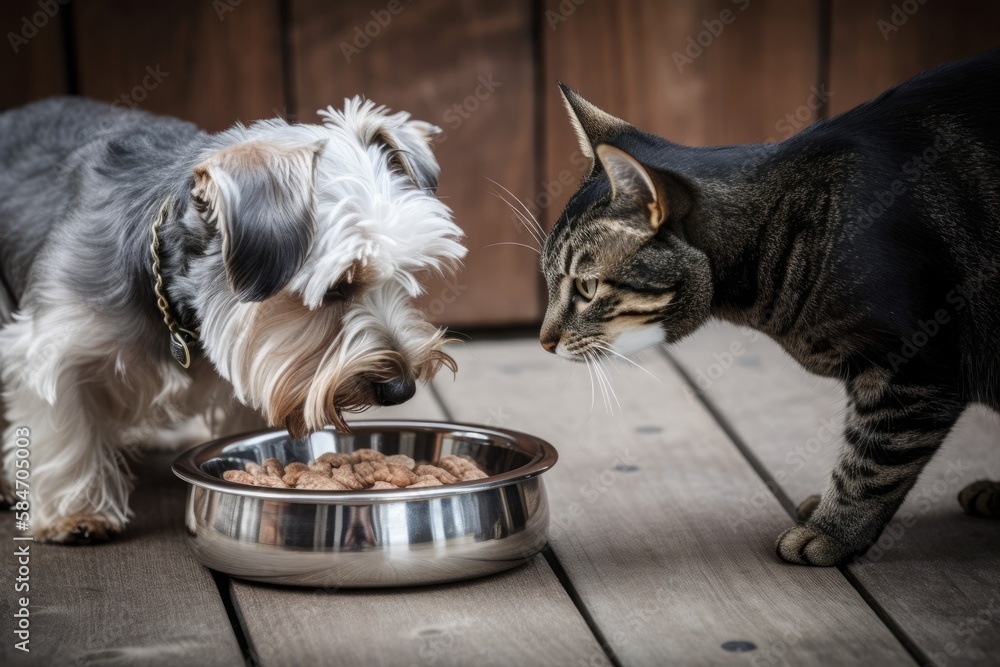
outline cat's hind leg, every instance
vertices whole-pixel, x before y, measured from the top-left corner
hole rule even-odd
[[[775,550],[781,559],[791,563],[821,566],[835,565],[867,550],[878,537],[962,412],[963,406],[956,392],[940,387],[891,381],[879,371],[873,370],[849,383],[850,410],[845,433],[846,444],[822,498],[808,498],[798,509],[800,524],[787,530],[778,539]]]
[[[1000,482],[989,480],[980,480],[970,484],[959,493],[958,500],[964,511],[971,516],[983,518],[1000,519]]]

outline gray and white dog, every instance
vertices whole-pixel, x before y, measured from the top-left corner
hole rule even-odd
[[[449,211],[434,195],[439,169],[429,146],[435,127],[356,98],[339,110],[321,110],[322,124],[306,126],[271,119],[209,135],[187,122],[67,97],[45,101],[0,114],[0,276],[16,309],[0,330],[4,490],[7,501],[18,500],[16,472],[29,460],[31,529],[36,538],[59,542],[98,540],[124,529],[131,483],[123,454],[143,443],[179,440],[173,428],[202,417],[219,436],[268,424],[285,426],[297,437],[331,424],[344,429],[343,412],[408,400],[417,382],[454,363],[442,350],[444,332],[428,323],[412,303],[424,272],[453,272],[466,253]],[[30,457],[16,456],[28,439]]]

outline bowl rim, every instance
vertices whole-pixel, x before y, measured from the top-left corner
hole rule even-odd
[[[551,468],[558,461],[558,453],[550,443],[540,438],[518,431],[469,423],[434,420],[378,419],[350,421],[351,433],[337,433],[343,435],[392,430],[414,430],[473,433],[479,436],[493,436],[519,445],[518,449],[524,452],[524,446],[536,448],[538,452],[527,465],[481,480],[465,481],[437,487],[387,489],[352,491],[301,490],[251,486],[215,477],[201,470],[200,464],[219,455],[225,447],[238,443],[253,444],[253,439],[270,439],[276,436],[289,436],[286,429],[264,429],[217,439],[195,446],[178,455],[171,466],[176,476],[192,485],[221,493],[288,502],[318,504],[346,504],[355,505],[431,499],[479,492],[519,483],[537,477]],[[332,427],[324,430],[336,432]]]

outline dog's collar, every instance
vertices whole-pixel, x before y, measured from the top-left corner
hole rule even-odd
[[[154,291],[157,298],[157,305],[170,334],[170,351],[175,360],[185,369],[189,368],[192,358],[191,350],[198,343],[200,328],[189,329],[181,327],[173,316],[167,297],[161,270],[161,264],[159,254],[159,229],[166,220],[173,201],[168,198],[161,206],[152,226],[152,240],[150,246],[152,265],[152,272],[154,279]]]

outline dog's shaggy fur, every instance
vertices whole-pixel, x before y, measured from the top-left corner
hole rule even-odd
[[[266,424],[283,425],[299,436],[332,423],[343,428],[342,411],[407,400],[416,380],[425,380],[451,361],[441,350],[444,337],[412,304],[422,273],[452,271],[464,255],[460,231],[434,193],[439,169],[428,144],[435,127],[355,98],[341,111],[322,111],[322,125],[292,125],[272,119],[209,136],[186,122],[64,97],[0,114],[0,275],[18,306],[12,320],[0,328],[0,366],[3,397],[5,495],[13,492],[15,428],[30,429],[32,532],[41,539],[65,541],[101,538],[125,527],[130,482],[122,454],[130,446],[148,442],[191,417],[205,417],[217,436]],[[191,366],[183,369],[169,353],[170,336],[156,303],[150,248],[153,222],[164,205],[168,214],[158,234],[163,277],[172,314],[184,329],[201,329]]]

